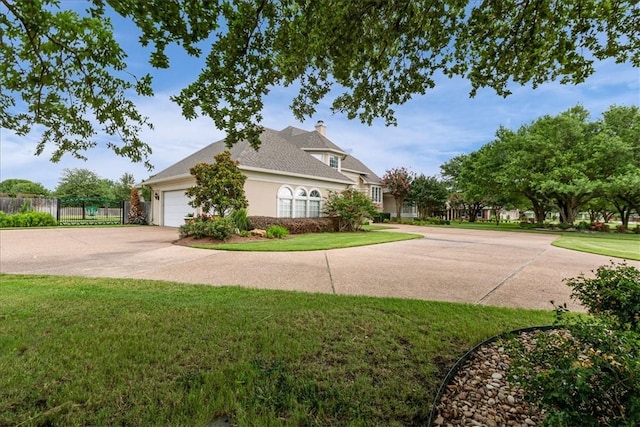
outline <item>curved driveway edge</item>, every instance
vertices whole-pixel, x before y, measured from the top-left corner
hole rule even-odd
[[[566,303],[573,311],[581,308],[569,299],[570,289],[562,283],[564,278],[587,274],[601,265],[609,263],[609,257],[577,252],[551,246],[555,235],[404,226],[397,226],[398,231],[422,234],[426,238],[370,246],[324,251],[275,253],[215,251],[190,248],[171,244],[178,237],[176,228],[151,227],[78,228],[0,230],[0,273],[86,276],[91,277],[140,278],[213,285],[236,285],[259,288],[435,300],[525,308],[552,309],[551,300],[558,304]],[[640,262],[628,262],[640,268]]]

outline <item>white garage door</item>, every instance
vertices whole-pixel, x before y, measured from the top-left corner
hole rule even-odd
[[[185,190],[181,190],[177,191],[170,191],[164,192],[163,219],[163,225],[166,226],[177,227],[184,224],[184,218],[187,213],[196,211],[195,209],[188,205],[189,199],[185,194]]]

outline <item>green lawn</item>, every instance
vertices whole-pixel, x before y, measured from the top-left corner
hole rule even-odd
[[[436,391],[446,372],[463,353],[482,340],[509,329],[552,323],[552,313],[422,301],[256,290],[234,287],[221,288],[136,280],[1,275],[0,320],[0,425],[120,425],[157,426],[178,425],[203,426],[225,413],[240,426],[320,425],[325,426],[372,425],[396,426],[425,425]]]
[[[640,260],[640,235],[626,234],[610,234],[600,233],[586,234],[564,233],[561,237],[555,240],[552,245],[563,248],[626,259],[633,260]]]
[[[501,223],[499,226],[494,223],[472,223],[464,222],[460,223],[452,221],[450,225],[426,225],[426,227],[451,228],[498,231],[510,231],[530,233],[540,233],[555,234],[561,236],[551,244],[558,247],[608,256],[618,258],[633,260],[640,260],[640,235],[636,234],[601,233],[565,232],[557,230],[548,230],[526,229],[520,228],[518,223]]]
[[[324,233],[315,233],[299,235],[291,235],[283,239],[273,239],[240,243],[206,244],[192,245],[197,248],[239,251],[302,251],[323,250],[352,247],[399,241],[412,239],[423,238],[422,235],[406,233],[392,232],[364,231],[366,232]]]

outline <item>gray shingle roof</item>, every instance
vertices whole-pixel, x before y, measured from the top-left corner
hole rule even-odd
[[[296,174],[314,176],[323,179],[348,183],[353,182],[341,173],[306,153],[286,137],[287,133],[291,134],[294,139],[298,129],[290,127],[288,132],[282,133],[271,129],[265,129],[260,138],[261,144],[258,151],[254,150],[246,141],[239,142],[230,149],[233,159],[239,161],[240,166],[251,167]],[[183,175],[188,175],[191,167],[200,162],[212,162],[214,156],[226,149],[225,143],[223,139],[209,145],[153,176],[145,182],[152,183]]]
[[[350,155],[348,155],[342,162],[341,166],[343,170],[344,169],[360,173],[365,183],[370,184],[374,184],[381,185],[381,179],[372,171],[369,168],[356,158]]]
[[[329,150],[341,153],[345,156],[342,161],[342,169],[346,169],[355,172],[360,173],[365,183],[370,184],[380,184],[380,178],[359,160],[351,155],[347,155],[345,151],[327,138],[316,131],[309,132],[290,126],[280,131],[281,134],[286,135],[287,139],[293,142],[300,148],[309,151],[318,151]]]
[[[327,138],[316,131],[300,133],[288,130],[290,127],[284,129],[282,132],[286,131],[287,139],[294,143],[297,146],[302,149],[323,151],[328,150],[337,152],[346,155],[343,149],[335,144]]]

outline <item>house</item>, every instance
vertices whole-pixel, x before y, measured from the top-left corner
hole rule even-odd
[[[382,209],[382,189],[379,177],[366,166],[327,138],[325,124],[320,120],[313,131],[307,131],[290,126],[282,130],[265,129],[260,136],[261,146],[256,152],[247,141],[239,141],[230,150],[233,159],[239,161],[239,167],[246,176],[245,193],[249,203],[248,214],[254,216],[287,217],[317,217],[322,215],[323,199],[332,191],[340,191],[347,188],[355,188],[369,195],[378,206]],[[143,184],[151,187],[154,197],[151,223],[166,226],[178,226],[184,223],[184,215],[197,211],[188,205],[189,200],[184,192],[196,183],[190,172],[191,167],[200,162],[211,163],[215,155],[227,149],[223,139],[207,146],[146,180]]]

